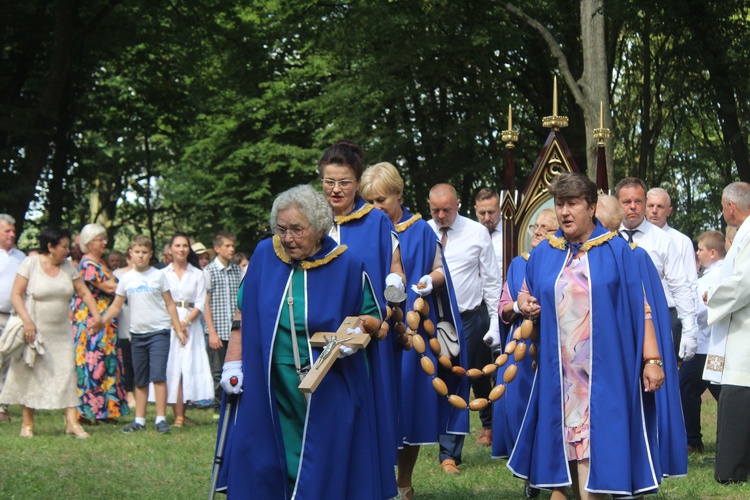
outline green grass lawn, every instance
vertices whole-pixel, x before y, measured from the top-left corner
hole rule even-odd
[[[11,407],[13,422],[0,422],[0,499],[106,498],[191,499],[206,498],[210,483],[216,427],[209,410],[190,410],[189,415],[197,425],[173,430],[170,435],[159,435],[153,427],[153,407],[149,408],[147,431],[128,435],[122,434],[118,431],[130,418],[121,419],[120,425],[100,425],[86,428],[93,436],[83,442],[64,435],[63,411],[38,412],[34,439],[28,440],[18,437],[20,426],[20,408]],[[505,466],[505,460],[491,460],[488,449],[474,447],[479,418],[472,414],[473,435],[467,439],[461,476],[447,476],[439,469],[436,446],[423,448],[415,471],[414,484],[417,498],[441,500],[488,499],[522,499],[522,480],[513,478]],[[691,456],[688,477],[665,479],[657,496],[651,498],[678,499],[750,499],[750,485],[719,486],[713,479],[713,465],[702,460],[714,454],[716,404],[709,396],[702,407],[706,453]],[[548,498],[550,494],[543,492],[539,498]]]

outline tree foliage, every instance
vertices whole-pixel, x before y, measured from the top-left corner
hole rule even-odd
[[[541,24],[558,45],[554,55],[540,33],[499,2],[426,0],[272,0],[237,3],[206,0],[151,2],[144,0],[35,0],[24,2],[1,1],[4,9],[0,74],[0,209],[31,225],[62,224],[75,229],[96,219],[124,240],[137,231],[163,241],[177,228],[206,243],[220,228],[237,232],[243,249],[249,249],[267,230],[267,215],[275,194],[293,185],[315,181],[318,157],[332,141],[345,136],[364,145],[367,163],[390,161],[399,167],[406,181],[405,203],[424,213],[429,188],[436,182],[454,183],[467,211],[479,186],[503,187],[504,145],[499,142],[511,103],[520,140],[516,148],[517,184],[522,185],[546,136],[540,120],[552,110],[552,79],[563,57],[576,86],[585,72],[580,1],[524,0],[514,4]],[[614,180],[633,174],[670,190],[676,208],[671,224],[691,234],[720,224],[718,202],[722,186],[734,179],[749,180],[747,6],[741,0],[664,2],[609,0],[594,12],[606,22],[603,46],[610,75],[606,83],[612,110]],[[590,109],[584,113],[576,88],[560,86],[560,112],[571,119],[565,134],[581,169],[587,164],[586,141],[593,127]]]

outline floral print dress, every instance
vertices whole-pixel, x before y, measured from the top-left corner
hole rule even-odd
[[[86,326],[91,316],[86,305],[81,298],[76,296],[73,309],[73,329],[75,337],[75,359],[79,402],[78,411],[81,416],[90,420],[102,420],[120,417],[128,413],[126,394],[122,381],[122,358],[118,342],[117,325],[115,321],[106,324],[102,330],[90,336]],[[103,316],[114,299],[114,295],[107,294],[91,284],[117,280],[108,269],[90,258],[84,256],[79,265],[79,272],[96,301],[99,312]]]

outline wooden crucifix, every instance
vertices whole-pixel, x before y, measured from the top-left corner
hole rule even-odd
[[[313,393],[337,359],[339,352],[338,347],[342,345],[352,348],[364,349],[369,343],[372,337],[368,333],[354,334],[347,331],[359,328],[364,331],[363,320],[353,315],[345,318],[336,332],[317,332],[310,339],[310,345],[317,347],[325,347],[320,355],[298,387],[302,393]]]

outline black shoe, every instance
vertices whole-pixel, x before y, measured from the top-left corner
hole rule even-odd
[[[704,444],[702,443],[697,443],[699,444],[692,445],[688,445],[687,450],[689,454],[694,453],[703,453],[704,451]]]
[[[524,488],[524,492],[525,498],[529,499],[533,499],[538,497],[540,493],[540,489],[532,487],[527,482]]]
[[[145,430],[145,426],[142,425],[134,421],[129,424],[121,429],[120,432],[124,433],[128,433],[141,431]]]
[[[154,425],[159,433],[170,433],[171,431],[170,427],[166,421],[161,421],[158,423]]]

